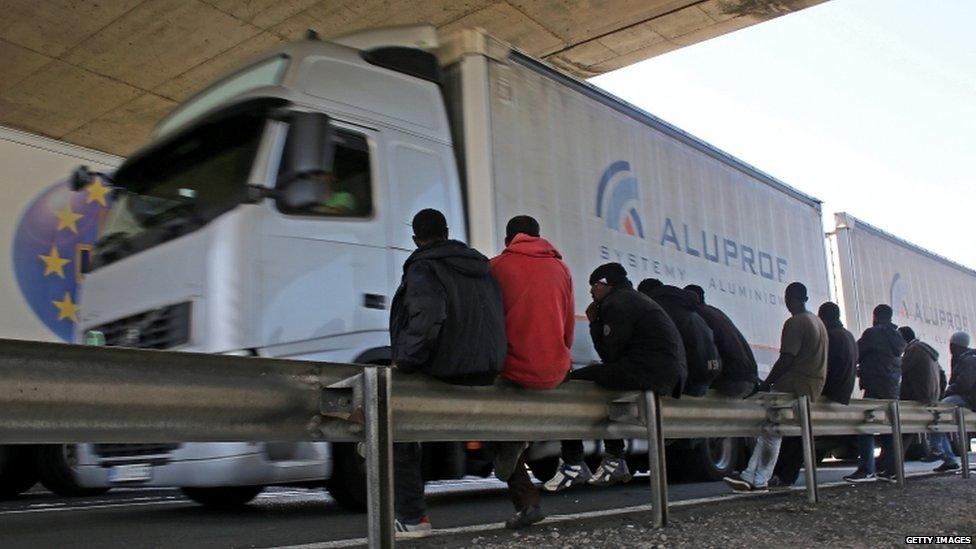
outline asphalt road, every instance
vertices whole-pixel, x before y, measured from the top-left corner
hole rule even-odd
[[[33,492],[11,501],[0,502],[0,547],[7,549],[23,548],[152,547],[220,548],[227,547],[275,547],[361,538],[366,535],[365,515],[344,511],[322,490],[270,488],[244,509],[232,511],[216,511],[203,508],[187,500],[177,490],[157,489],[117,489],[98,497],[66,499],[44,492]],[[513,512],[502,483],[491,478],[432,483],[428,485],[429,514],[436,529],[453,528],[503,522]],[[640,477],[631,484],[603,489],[581,488],[544,496],[543,506],[550,515],[566,515],[649,504],[646,477]],[[671,484],[668,498],[674,502],[729,495],[729,490],[721,483]],[[817,470],[820,484],[834,483],[853,470],[851,466],[829,466]],[[929,472],[935,464],[912,462],[905,465],[909,473]]]

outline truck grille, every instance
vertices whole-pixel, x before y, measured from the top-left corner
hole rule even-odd
[[[189,342],[191,302],[184,302],[178,304],[155,309],[120,319],[92,328],[92,330],[102,332],[105,337],[105,345],[112,346],[153,349],[168,349]]]
[[[131,444],[127,443],[107,444],[94,444],[94,453],[103,458],[153,457],[169,456],[175,450],[180,447],[180,443],[153,443]]]

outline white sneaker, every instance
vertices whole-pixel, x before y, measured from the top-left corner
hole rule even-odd
[[[427,516],[422,516],[418,523],[409,523],[396,519],[394,524],[395,528],[395,539],[399,540],[404,539],[416,539],[428,537],[432,535],[432,526]]]
[[[595,485],[606,486],[621,483],[625,483],[631,481],[632,475],[629,471],[626,461],[622,458],[612,458],[604,457],[599,467],[588,481],[589,484]]]
[[[553,477],[546,482],[543,486],[546,491],[554,492],[563,490],[573,486],[584,484],[593,476],[585,463],[574,465],[567,464],[560,459],[559,466]]]

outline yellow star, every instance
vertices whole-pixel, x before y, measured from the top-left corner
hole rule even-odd
[[[77,314],[79,310],[79,306],[74,303],[69,292],[66,292],[62,301],[51,301],[59,309],[58,320],[69,319],[74,322],[78,322]]]
[[[54,212],[58,219],[58,225],[56,230],[67,229],[71,230],[73,233],[78,234],[77,225],[77,221],[84,216],[76,213],[71,210],[70,204],[66,204],[62,210],[57,210]]]
[[[45,269],[43,277],[52,274],[57,274],[59,277],[64,278],[63,268],[72,260],[61,258],[59,252],[56,246],[52,245],[49,255],[44,255],[42,254],[38,256],[45,264]]]
[[[106,195],[110,192],[110,188],[103,184],[101,178],[95,178],[95,181],[86,187],[86,192],[87,194],[85,203],[88,204],[93,202],[97,202],[101,205],[107,207]]]

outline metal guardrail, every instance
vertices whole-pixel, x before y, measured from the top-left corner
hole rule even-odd
[[[652,393],[608,391],[587,382],[570,381],[551,391],[530,391],[508,386],[464,387],[448,385],[423,376],[401,374],[384,367],[128,349],[87,347],[0,339],[0,443],[137,442],[275,440],[363,441],[366,445],[370,546],[389,547],[393,544],[392,441],[533,440],[639,438],[648,440],[653,526],[663,526],[668,519],[664,439],[756,436],[763,433],[802,437],[808,501],[817,502],[815,435],[893,434],[899,486],[905,485],[901,433],[954,432],[965,438],[967,421],[976,426],[976,414],[947,405],[924,405],[905,401],[855,400],[848,406],[777,393],[760,393],[746,400],[717,397],[660,399]],[[964,451],[962,476],[969,478],[968,456]]]

